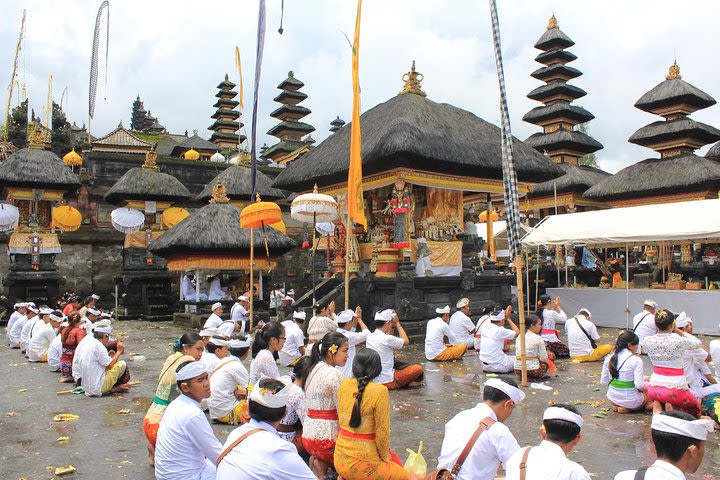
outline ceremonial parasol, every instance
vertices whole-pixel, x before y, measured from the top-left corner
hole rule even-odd
[[[53,227],[58,228],[63,231],[74,231],[80,228],[82,220],[82,216],[81,212],[73,207],[66,205],[56,207],[52,211],[52,223]]]
[[[82,156],[77,153],[74,148],[69,152],[63,156],[63,162],[67,165],[71,167],[76,166],[82,166],[83,162]]]
[[[140,231],[145,222],[145,217],[142,211],[132,208],[122,207],[116,209],[111,212],[111,223],[115,229],[123,233],[132,233]]]
[[[0,231],[10,231],[14,229],[18,224],[20,216],[18,208],[16,206],[9,204],[0,204]]]
[[[337,219],[338,215],[337,211],[338,205],[336,200],[332,197],[318,192],[317,184],[315,184],[312,193],[303,194],[298,196],[292,201],[291,208],[291,217],[296,220],[306,223],[313,222],[313,233],[311,257],[313,290],[313,306],[315,303],[315,266],[314,259],[316,250],[315,239],[315,232],[318,226],[317,222],[328,223]],[[334,225],[332,230],[334,233]]]
[[[488,216],[488,212],[489,211],[485,210],[480,213],[479,217],[479,221],[482,222],[487,222]],[[499,216],[497,212],[493,210],[491,213],[490,217],[492,222],[498,221],[499,220]]]
[[[161,222],[165,227],[170,228],[179,223],[190,215],[186,209],[178,207],[169,207],[162,212]]]

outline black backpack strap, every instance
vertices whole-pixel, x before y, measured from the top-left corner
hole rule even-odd
[[[647,317],[647,315],[653,315],[649,312],[647,312],[638,322],[633,328],[632,331],[634,334],[636,330],[640,325]]]
[[[593,349],[597,348],[597,345],[595,340],[591,337],[587,331],[582,325],[577,317],[573,317],[573,319],[584,334],[587,337],[590,342],[591,346]]]
[[[643,480],[645,479],[648,468],[649,467],[642,467],[637,470],[634,477],[634,480]]]

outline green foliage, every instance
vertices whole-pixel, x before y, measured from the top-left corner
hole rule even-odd
[[[149,143],[157,143],[169,135],[166,134],[158,133],[153,133],[141,132],[133,131],[132,133],[139,139]]]
[[[599,166],[597,157],[595,153],[591,153],[585,155],[579,159],[579,165],[583,166],[587,166],[596,168],[600,168]],[[577,126],[577,130],[582,133],[589,135],[589,128],[587,123],[582,123]]]

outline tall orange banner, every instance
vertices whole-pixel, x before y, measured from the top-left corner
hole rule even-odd
[[[239,47],[236,46],[235,51],[235,61],[239,76],[239,106],[241,111],[244,110],[243,98],[244,94],[243,82],[241,62]]]
[[[367,227],[367,222],[364,211],[362,180],[361,139],[360,114],[359,56],[359,43],[362,0],[358,0],[358,4],[352,54],[353,109],[351,127],[350,159],[348,177],[348,211],[349,219],[355,223]]]

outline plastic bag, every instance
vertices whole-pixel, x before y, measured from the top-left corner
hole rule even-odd
[[[421,452],[423,447],[423,442],[421,441],[417,452],[415,452],[410,449],[406,449],[409,455],[404,465],[404,468],[416,477],[419,478],[424,478],[427,473],[427,466],[426,461],[423,456]]]

